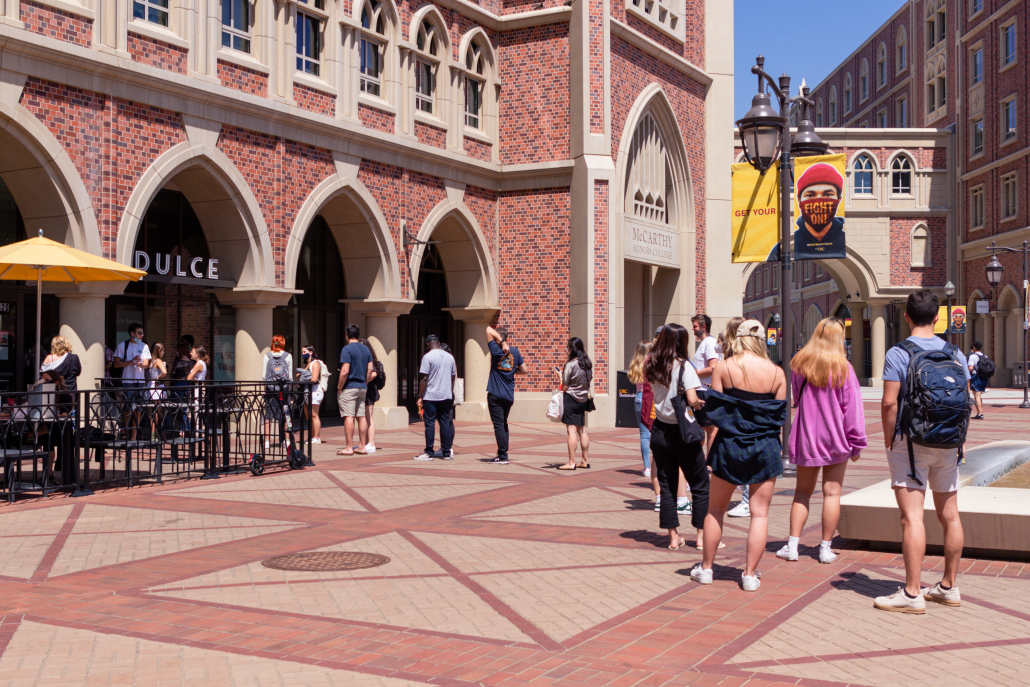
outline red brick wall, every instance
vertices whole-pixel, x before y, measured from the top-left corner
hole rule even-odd
[[[25,29],[41,35],[72,43],[84,47],[90,47],[92,40],[92,20],[39,4],[30,0],[22,0],[20,7],[20,18],[25,24]]]
[[[931,287],[942,286],[947,280],[946,258],[947,246],[946,218],[937,217],[920,219],[907,217],[903,218],[892,217],[890,223],[890,282],[892,286],[924,286]],[[925,224],[929,230],[931,247],[931,267],[911,267],[911,233],[917,224]]]
[[[594,182],[594,283],[593,287],[594,309],[594,342],[593,347],[594,361],[594,389],[599,393],[607,393],[609,354],[609,335],[608,270],[609,238],[608,229],[609,205],[608,182],[599,180]]]
[[[277,175],[277,182],[281,187],[280,193],[281,203],[280,207],[281,219],[268,227],[272,242],[275,265],[276,283],[284,286],[285,260],[285,250],[289,234],[292,230],[298,211],[317,185],[336,172],[332,154],[327,150],[281,138],[282,161],[281,165],[282,173]]]
[[[393,133],[395,129],[394,122],[394,115],[385,111],[370,107],[359,103],[358,108],[358,117],[363,126],[387,133]]]
[[[417,140],[424,145],[432,146],[441,149],[446,148],[446,130],[438,127],[415,121],[414,124],[414,130]]]
[[[517,324],[519,333],[519,348],[527,360],[532,361],[529,375],[516,377],[517,391],[547,392],[552,390],[554,379],[552,367],[565,363],[564,351],[569,333],[569,265],[570,195],[568,187],[502,193],[499,202],[499,243],[497,254],[504,256],[498,271],[501,313],[500,320]]]
[[[589,121],[590,133],[604,133],[604,27],[605,21],[603,9],[604,5],[603,0],[589,0],[589,52]]]
[[[468,137],[464,137],[464,150],[470,157],[488,162],[492,160],[492,155],[493,145]]]
[[[684,0],[685,41],[681,42],[677,40],[655,27],[649,22],[627,13],[624,0],[612,0],[610,4],[610,13],[612,18],[628,26],[677,55],[682,56],[693,64],[703,68],[705,61],[705,38],[704,34],[705,14],[705,4],[703,0]]]
[[[330,117],[335,117],[335,108],[336,96],[295,83],[293,89],[293,97],[297,104],[300,108]]]
[[[474,186],[469,186],[465,188],[464,201],[476,218],[485,236],[488,248],[493,259],[495,271],[498,267],[500,256],[497,255],[497,232],[498,192]]]
[[[217,60],[217,75],[222,85],[229,88],[261,97],[267,97],[268,91],[268,76],[260,72],[236,65],[222,60]]]
[[[517,164],[566,159],[570,156],[569,135],[569,48],[567,24],[554,24],[505,32],[499,36],[498,56],[500,79],[504,85],[500,99],[500,161],[504,164]],[[541,70],[540,65],[548,65],[548,70]]]
[[[187,74],[187,51],[178,47],[129,32],[128,37],[127,50],[135,61],[179,74]]]

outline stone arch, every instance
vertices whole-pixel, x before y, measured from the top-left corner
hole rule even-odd
[[[885,168],[880,167],[878,156],[871,149],[865,148],[860,148],[853,151],[847,161],[846,171],[849,172],[853,169],[858,158],[864,155],[873,162],[873,169],[874,173],[882,172]]]
[[[166,151],[141,176],[126,205],[117,235],[117,254],[119,262],[130,264],[143,217],[157,192],[171,183],[184,194],[196,214],[212,252],[219,260],[220,277],[237,282],[240,287],[275,287],[272,250],[264,218],[255,196],[247,183],[228,157],[212,145],[202,145],[183,142]]]
[[[62,145],[45,125],[24,106],[0,101],[0,175],[16,200],[30,238],[39,228],[50,238],[96,255],[103,255],[103,247],[91,198],[75,166]]]
[[[807,342],[814,332],[816,325],[823,319],[824,315],[820,308],[816,304],[812,304],[808,309],[805,314],[801,330],[802,336],[802,340],[795,343],[803,345]]]
[[[397,256],[386,218],[367,188],[358,179],[333,175],[322,182],[312,191],[298,212],[289,236],[285,256],[285,288],[295,289],[301,249],[309,228],[319,213],[326,219],[341,254],[348,297],[401,299],[402,293]]]
[[[430,3],[422,7],[412,14],[408,29],[408,39],[410,43],[414,44],[420,26],[425,19],[436,26],[439,32],[438,36],[444,49],[441,53],[452,59],[454,55],[447,22],[438,8]],[[449,61],[442,58],[442,64],[446,65]]]
[[[845,301],[851,300],[863,302],[870,298],[876,298],[881,288],[871,265],[854,247],[848,246],[846,259],[824,260],[817,261],[820,266],[829,274],[836,284],[840,293],[846,296]],[[750,263],[743,269],[742,280],[742,292],[746,287],[747,281],[760,263]]]
[[[474,214],[462,200],[444,200],[429,212],[417,235],[419,241],[440,241],[437,247],[444,265],[449,308],[498,308],[499,297],[496,274],[485,236]],[[425,245],[419,244],[414,247],[409,263],[411,290],[417,288]]]

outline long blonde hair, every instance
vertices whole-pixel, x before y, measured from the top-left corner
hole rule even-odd
[[[838,389],[843,388],[850,374],[850,364],[846,356],[845,345],[845,323],[837,318],[824,318],[816,326],[812,336],[805,346],[793,356],[791,363],[792,370],[805,378],[807,382],[821,388],[832,386]]]
[[[66,353],[71,353],[73,349],[69,341],[64,336],[54,336],[51,342],[51,355],[60,356]]]
[[[736,332],[740,325],[745,321],[745,317],[736,316],[729,319],[724,331],[723,336],[725,342],[723,346],[723,355],[725,361],[733,356],[733,342],[736,338]]]
[[[629,381],[636,385],[641,384],[644,380],[643,365],[652,346],[652,342],[648,341],[640,341],[637,345],[627,374]]]

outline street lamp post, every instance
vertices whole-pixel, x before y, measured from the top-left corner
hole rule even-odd
[[[952,299],[956,291],[954,284],[949,280],[945,285],[944,290],[948,300],[947,311],[947,318],[946,339],[949,343],[953,343],[951,335],[953,334],[952,329]]]
[[[993,291],[1002,282],[1004,267],[997,258],[996,251],[1015,253],[1021,253],[1023,257],[1023,279],[1024,299],[1027,289],[1027,284],[1030,279],[1030,242],[1024,240],[1021,248],[997,247],[993,241],[991,249],[992,256],[985,268],[985,275]],[[1030,409],[1030,374],[1028,374],[1028,347],[1030,347],[1030,331],[1027,327],[1027,323],[1024,318],[1023,372],[1024,380],[1024,398],[1019,407],[1025,409]],[[1024,302],[1024,307],[1028,306]]]
[[[787,381],[786,398],[789,407],[791,403],[791,366],[794,318],[791,306],[791,268],[792,246],[791,217],[791,154],[798,157],[825,154],[827,147],[815,132],[815,127],[808,117],[808,110],[814,103],[808,98],[809,88],[803,88],[801,96],[790,98],[790,77],[784,74],[779,77],[778,84],[764,69],[765,57],[758,56],[751,72],[758,76],[758,92],[753,98],[752,107],[742,119],[737,122],[746,160],[763,174],[772,166],[774,160],[779,156],[780,210],[780,234],[779,257],[781,269],[780,299],[782,316],[780,343],[782,347],[781,365]],[[796,103],[801,106],[801,121],[792,141],[788,122],[791,106]],[[783,429],[782,454],[785,461],[789,458],[788,448],[792,414],[788,411]],[[766,84],[778,100],[779,113],[773,108]]]

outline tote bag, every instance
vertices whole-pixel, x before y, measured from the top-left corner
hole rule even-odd
[[[563,392],[560,390],[553,392],[546,415],[552,422],[560,422],[563,415]]]

